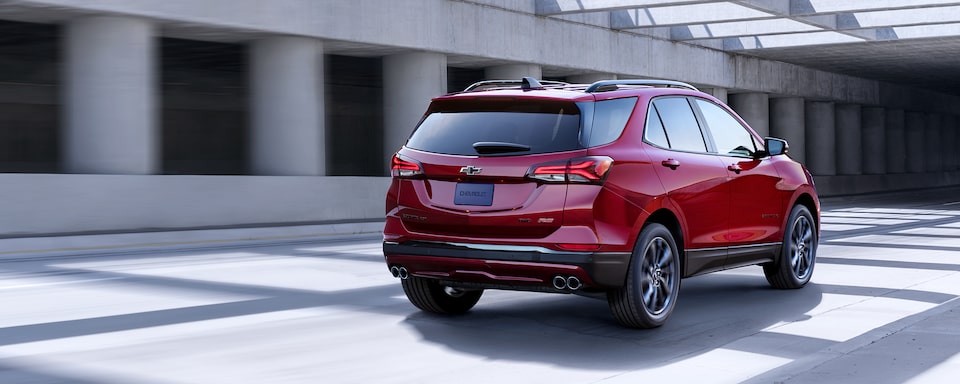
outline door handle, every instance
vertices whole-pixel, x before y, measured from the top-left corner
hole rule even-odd
[[[727,167],[728,170],[733,172],[737,174],[739,174],[742,172],[742,168],[738,165],[740,164],[732,164]]]
[[[673,170],[675,170],[680,166],[680,162],[678,160],[674,159],[670,158],[672,159],[667,159],[662,161],[661,164],[662,166],[667,167]]]

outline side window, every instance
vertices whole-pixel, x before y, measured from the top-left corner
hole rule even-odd
[[[753,156],[757,150],[755,138],[740,122],[724,109],[709,101],[700,99],[695,99],[700,109],[717,149],[717,152],[722,155],[743,156]]]
[[[592,147],[607,144],[617,139],[623,131],[628,120],[632,113],[637,100],[636,97],[625,98],[599,101],[595,103],[594,115],[588,147]]]
[[[668,141],[659,115],[652,104],[648,109],[648,113],[646,121],[645,136],[646,141],[657,146],[664,148],[670,148],[669,141]]]
[[[704,138],[699,125],[689,103],[685,97],[665,97],[656,99],[653,102],[659,115],[665,131],[670,148],[678,150],[700,152],[706,152],[707,149]]]

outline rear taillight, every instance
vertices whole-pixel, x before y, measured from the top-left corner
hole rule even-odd
[[[414,160],[406,158],[397,153],[391,160],[391,174],[393,177],[410,178],[419,176],[423,174],[423,169],[420,163]]]
[[[578,158],[562,161],[539,164],[535,165],[529,169],[526,175],[526,178],[548,183],[574,183],[601,184],[613,164],[613,160],[608,157],[595,156],[591,157]]]

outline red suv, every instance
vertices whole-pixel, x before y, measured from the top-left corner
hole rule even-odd
[[[761,139],[727,105],[685,83],[658,80],[613,80],[580,85],[523,79],[519,81],[480,82],[462,92],[435,98],[407,142],[391,160],[392,183],[387,194],[383,250],[390,273],[399,278],[410,302],[423,311],[457,315],[472,309],[485,289],[525,290],[605,297],[616,320],[627,327],[650,328],[663,325],[677,303],[681,278],[747,265],[760,265],[771,286],[783,289],[801,288],[812,278],[819,232],[819,200],[809,171],[785,155],[787,142],[774,138]]]

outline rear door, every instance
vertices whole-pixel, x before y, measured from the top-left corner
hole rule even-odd
[[[709,153],[704,134],[686,97],[656,97],[649,107],[645,132],[645,141],[654,146],[647,151],[656,165],[657,173],[670,199],[680,210],[682,223],[686,230],[684,242],[688,255],[686,266],[686,274],[706,272],[722,268],[726,255],[726,249],[717,248],[722,245],[729,226],[729,191],[726,183],[727,173],[716,155]]]

